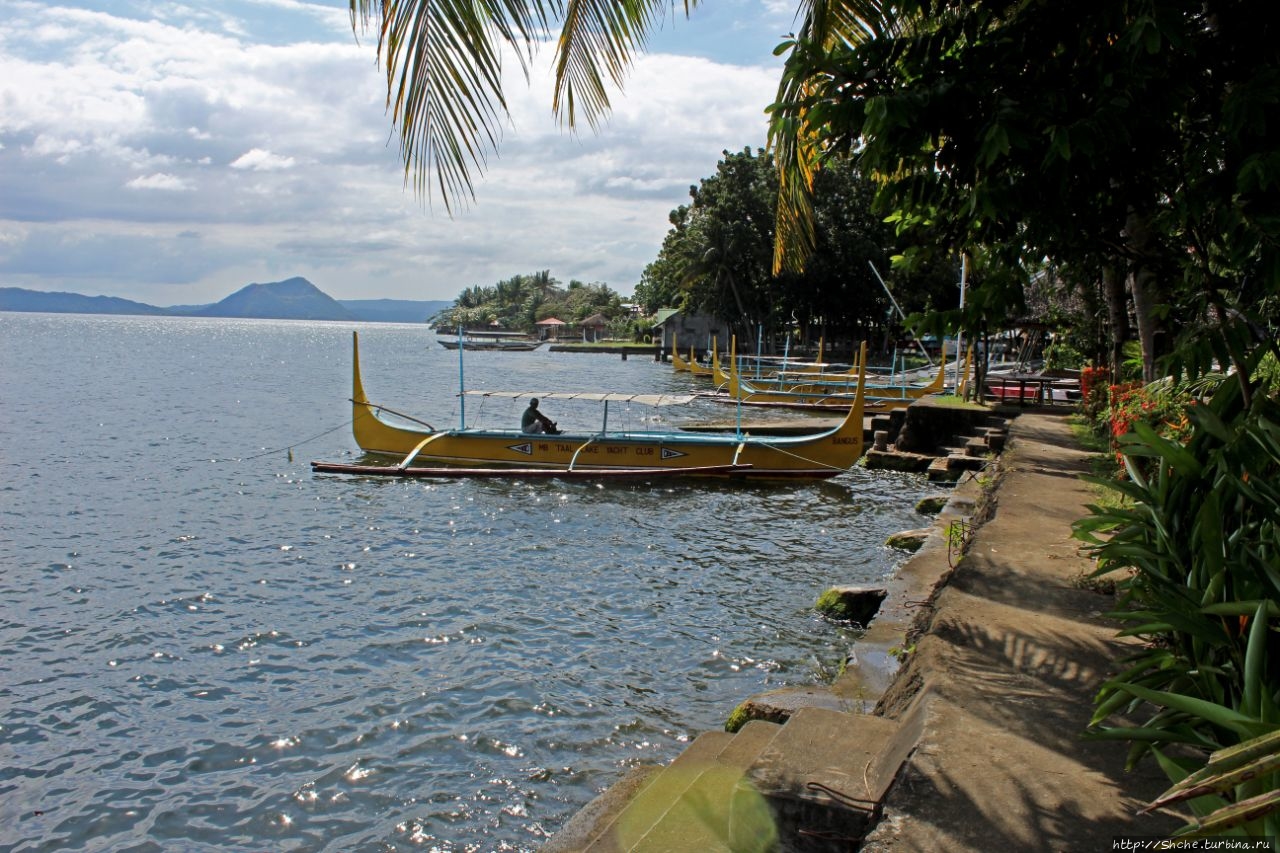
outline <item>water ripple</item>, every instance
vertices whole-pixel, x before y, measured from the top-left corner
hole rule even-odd
[[[350,455],[350,439],[339,430],[311,448],[238,461],[345,421],[350,333],[340,325],[0,315],[0,392],[14,420],[0,423],[0,448],[45,464],[17,470],[0,489],[0,597],[0,850],[531,850],[630,766],[669,760],[700,731],[717,728],[742,698],[786,683],[810,683],[854,638],[812,615],[811,604],[826,585],[879,579],[894,570],[899,556],[879,544],[893,531],[919,525],[909,507],[925,485],[916,477],[855,471],[827,483],[806,485],[363,482],[310,476],[304,459]],[[370,326],[363,333],[368,388],[442,423],[456,418],[456,398],[443,391],[457,365],[431,350],[415,327]],[[603,389],[683,390],[668,367],[637,360],[535,353],[468,367],[478,385],[572,384],[588,377]],[[512,423],[519,414],[491,404],[478,415]],[[566,406],[562,419],[594,425],[595,413]],[[48,410],[78,413],[61,424],[39,416]],[[18,433],[8,425],[36,422],[50,429]]]

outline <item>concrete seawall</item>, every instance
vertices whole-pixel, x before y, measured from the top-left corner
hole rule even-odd
[[[1167,813],[1137,817],[1135,811],[1169,785],[1153,761],[1125,773],[1126,744],[1083,740],[1097,690],[1130,647],[1103,613],[1115,602],[1078,582],[1092,567],[1071,536],[1071,525],[1095,496],[1079,478],[1089,457],[1076,446],[1064,413],[1027,412],[1015,419],[994,482],[961,484],[933,523],[933,535],[887,585],[889,594],[880,614],[856,646],[848,669],[830,688],[814,687],[811,704],[799,699],[784,723],[751,721],[736,734],[708,731],[669,766],[634,774],[593,802],[543,849],[551,851],[678,851],[685,850],[874,851],[1105,850],[1120,835],[1164,836],[1182,824]],[[962,558],[955,546],[960,533],[968,544]]]

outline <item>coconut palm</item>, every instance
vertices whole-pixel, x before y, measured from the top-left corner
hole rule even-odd
[[[572,129],[584,123],[594,129],[610,109],[607,85],[621,86],[631,63],[642,52],[652,28],[664,18],[668,5],[660,0],[349,0],[353,26],[359,32],[377,28],[379,56],[387,72],[387,107],[398,130],[406,180],[420,192],[429,192],[433,174],[437,193],[450,209],[460,195],[474,196],[472,172],[482,171],[489,153],[496,151],[499,124],[508,114],[502,79],[503,48],[511,48],[527,78],[529,63],[538,44],[549,39],[554,25],[560,28],[556,46],[553,112]],[[797,103],[808,94],[814,73],[821,73],[818,52],[837,44],[853,45],[892,28],[891,7],[876,0],[801,0],[797,15],[802,23],[789,49],[795,53],[779,91],[781,103]],[[788,156],[783,168],[800,178],[788,184],[798,206],[804,207],[796,188],[808,191],[813,169],[812,133],[798,139],[804,124],[791,115],[774,127],[772,139]],[[683,0],[686,16],[697,6],[698,0]]]
[[[398,130],[406,182],[428,195],[434,175],[435,190],[450,211],[460,196],[473,196],[472,171],[482,171],[488,154],[496,150],[499,124],[508,113],[502,80],[503,55],[511,48],[527,78],[530,60],[539,43],[548,39],[555,24],[562,28],[556,44],[554,112],[572,128],[584,122],[593,129],[610,108],[606,85],[622,85],[628,66],[643,49],[649,32],[667,11],[663,0],[349,0],[353,28],[360,32],[377,26],[378,54],[387,72],[387,107]],[[687,14],[698,0],[684,0]]]

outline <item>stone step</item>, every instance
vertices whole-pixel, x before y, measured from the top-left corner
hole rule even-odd
[[[837,839],[843,844],[852,845],[868,831],[877,805],[882,801],[911,747],[900,723],[883,717],[842,713],[812,707],[794,715],[766,748],[747,776],[757,791],[768,799],[781,838],[809,837]]]
[[[671,853],[675,851],[696,851],[710,853],[731,853],[748,849],[768,849],[760,846],[761,841],[771,836],[776,840],[777,832],[768,803],[748,782],[742,769],[717,763],[702,769],[677,801],[634,842],[625,848],[630,853]]]
[[[885,718],[807,706],[796,711],[785,725],[758,720],[749,721],[736,735],[711,731],[698,736],[667,768],[638,768],[595,800],[541,849],[553,853],[658,853],[689,850],[710,853],[772,848],[779,840],[807,832],[853,838],[865,832],[872,806],[882,799],[911,745],[900,735],[902,724]]]
[[[637,841],[668,813],[709,766],[714,765],[717,756],[734,736],[724,732],[711,731],[701,734],[666,767],[654,775],[648,784],[636,792],[622,808],[601,820],[588,844],[577,849],[598,853],[612,853],[632,850]]]
[[[719,763],[744,770],[748,769],[782,729],[782,725],[764,720],[752,720],[744,724],[718,756]]]
[[[783,727],[763,721],[750,721],[736,734],[715,731],[702,733],[664,769],[624,800],[611,802],[612,812],[599,809],[594,817],[595,828],[588,834],[577,832],[574,838],[561,841],[561,832],[542,849],[559,853],[584,850],[593,853],[650,850],[654,851],[684,849],[683,843],[666,847],[674,839],[687,839],[694,849],[712,851],[733,849],[723,845],[743,828],[734,822],[767,809],[747,785],[738,791],[744,772]],[[760,829],[751,822],[751,833]]]
[[[935,458],[926,470],[927,481],[937,483],[954,482],[960,478],[960,472],[952,469],[948,461],[949,457],[944,456]]]
[[[600,834],[600,828],[613,820],[639,792],[648,786],[665,769],[657,765],[644,765],[633,768],[620,780],[610,786],[581,809],[550,839],[540,849],[541,853],[575,853],[587,849]]]
[[[804,708],[795,713],[774,737],[756,761],[748,775],[759,790],[768,795],[799,796],[833,799],[823,789],[837,792],[845,798],[875,803],[881,800],[897,773],[898,765],[888,766],[881,760],[895,751],[890,749],[901,727],[899,722],[884,717],[862,714],[852,714],[820,708]]]
[[[947,466],[950,470],[958,473],[966,471],[980,471],[986,468],[990,464],[991,460],[985,457],[973,456],[965,454],[946,457]]]

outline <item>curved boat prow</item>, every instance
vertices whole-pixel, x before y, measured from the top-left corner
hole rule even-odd
[[[360,368],[359,353],[358,332],[353,331],[353,380],[352,401],[354,406],[367,405],[368,401],[363,388]]]

